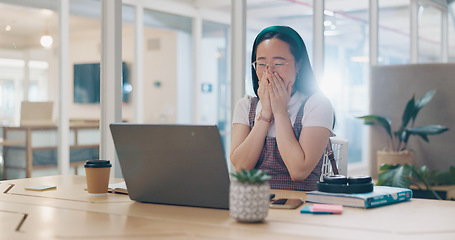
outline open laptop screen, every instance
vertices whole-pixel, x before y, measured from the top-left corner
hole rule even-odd
[[[122,171],[128,190],[131,199],[141,202],[190,206],[229,209],[229,175],[219,131],[216,126],[185,125],[123,124],[111,124],[110,127]]]

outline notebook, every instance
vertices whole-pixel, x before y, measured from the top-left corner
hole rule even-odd
[[[32,102],[24,101],[21,103],[21,107],[20,126],[49,126],[56,125],[53,119],[53,102]]]
[[[229,174],[220,135],[217,126],[183,125],[123,124],[111,124],[110,127],[119,160],[130,198],[139,202],[225,209],[229,209]]]

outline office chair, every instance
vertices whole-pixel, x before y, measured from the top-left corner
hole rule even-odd
[[[348,141],[344,139],[336,138],[331,137],[330,139],[332,144],[332,148],[336,162],[339,173],[339,174],[347,176],[347,172],[348,152]],[[322,181],[324,176],[332,175],[334,174],[332,168],[328,155],[327,150],[325,150],[323,158],[324,156],[323,161],[321,172],[320,181]]]

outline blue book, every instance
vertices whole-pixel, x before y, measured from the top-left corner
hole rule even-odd
[[[367,208],[372,208],[396,203],[405,201],[409,201],[412,197],[412,190],[404,188],[391,187],[385,186],[374,186],[373,192],[367,193],[354,194],[340,193],[330,193],[318,191],[312,191],[306,193],[307,197],[306,201],[310,202],[319,203],[334,204],[338,204],[350,207]]]

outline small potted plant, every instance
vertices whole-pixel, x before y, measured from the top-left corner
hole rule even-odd
[[[397,131],[392,132],[392,123],[390,118],[376,115],[368,115],[359,117],[357,118],[364,119],[364,124],[369,125],[376,125],[384,128],[388,136],[388,147],[381,151],[377,152],[378,169],[383,164],[387,164],[391,165],[396,164],[408,164],[413,163],[413,155],[408,149],[408,141],[411,135],[415,135],[421,137],[424,141],[429,142],[428,135],[434,135],[442,133],[448,130],[447,127],[440,125],[430,125],[419,127],[414,127],[415,120],[419,112],[433,97],[436,92],[435,90],[429,90],[422,98],[415,100],[415,95],[410,99],[407,104],[402,115],[402,122]]]
[[[239,222],[262,222],[268,214],[270,195],[270,186],[268,182],[270,178],[264,171],[255,169],[248,171],[242,169],[242,171],[230,174],[233,176],[230,187],[230,199],[229,203],[230,215]]]

